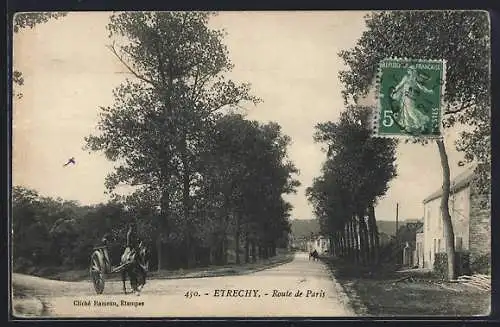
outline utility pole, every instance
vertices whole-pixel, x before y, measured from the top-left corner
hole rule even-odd
[[[398,231],[398,217],[399,207],[399,203],[397,203],[396,206],[396,231],[395,236],[397,241]]]

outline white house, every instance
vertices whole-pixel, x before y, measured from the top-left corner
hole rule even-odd
[[[315,250],[320,254],[322,254],[328,252],[330,245],[330,240],[328,237],[321,235],[314,237],[308,241],[307,246],[307,251],[309,252],[313,252],[311,251]]]
[[[488,208],[482,208],[479,200],[483,197],[477,194],[474,182],[474,175],[475,167],[473,166],[466,170],[451,181],[450,190],[449,207],[455,238],[455,247],[456,251],[467,251],[471,253],[471,260],[478,256],[490,253],[490,226],[491,214]],[[445,252],[445,237],[441,211],[441,206],[442,188],[428,196],[424,201],[424,225],[421,233],[417,233],[417,249],[416,254],[419,267],[432,269],[434,265],[435,254],[441,252]]]

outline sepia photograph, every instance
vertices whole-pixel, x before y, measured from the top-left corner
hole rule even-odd
[[[491,41],[489,12],[476,10],[324,11],[103,11],[17,12],[12,19],[11,103],[12,107],[10,214],[10,312],[12,319],[111,318],[160,318],[479,317],[491,314]]]

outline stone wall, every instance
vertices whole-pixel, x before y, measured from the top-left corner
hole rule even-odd
[[[424,248],[423,259],[425,268],[433,268],[434,264],[435,254],[446,251],[446,242],[441,210],[441,196],[424,204],[425,213],[423,230],[424,234],[423,246]],[[466,186],[450,194],[449,207],[455,238],[455,246],[457,250],[461,247],[461,250],[469,250],[469,234],[470,192],[469,186]]]
[[[416,234],[416,244],[414,252],[414,262],[416,266],[417,264],[419,268],[424,268],[424,233],[422,232]]]
[[[475,261],[478,257],[491,254],[491,194],[479,194],[475,179],[471,184],[471,189],[470,220],[470,225],[469,229],[470,239],[469,249],[471,254],[471,262]]]

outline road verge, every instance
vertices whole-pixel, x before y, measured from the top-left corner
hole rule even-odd
[[[293,261],[294,253],[290,252],[288,253],[281,253],[271,258],[258,260],[253,263],[231,264],[222,266],[200,267],[201,268],[170,270],[152,271],[148,273],[148,279],[172,279],[195,278],[209,277],[230,276],[248,274],[267,269]],[[79,270],[70,270],[43,276],[37,275],[39,277],[61,281],[68,281],[75,282],[89,280],[89,274],[87,269],[81,269]],[[114,274],[107,276],[106,280],[120,280],[120,274]]]
[[[45,307],[42,301],[37,297],[27,291],[23,289],[15,288],[11,298],[12,300],[10,304],[11,313],[16,317],[22,318],[37,317],[42,316],[45,310]]]
[[[463,317],[478,316],[486,316],[490,313],[491,303],[491,293],[475,289],[456,283],[448,283],[437,279],[431,274],[421,274],[413,275],[409,273],[403,274],[392,269],[388,266],[372,267],[352,264],[340,259],[332,258],[320,258],[326,263],[338,282],[344,289],[356,314],[360,316],[373,316],[382,317],[405,316],[459,316]]]

